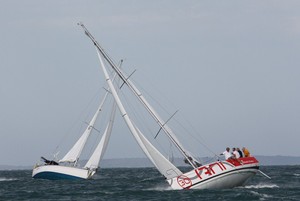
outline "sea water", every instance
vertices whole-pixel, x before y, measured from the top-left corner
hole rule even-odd
[[[245,186],[232,189],[216,190],[172,190],[155,168],[124,168],[102,169],[98,172],[92,180],[75,180],[71,181],[65,180],[53,180],[31,179],[31,170],[22,170],[0,171],[0,201],[6,201],[11,200],[15,201],[20,200],[33,201],[48,200],[58,201],[77,200],[87,201],[106,200],[171,200],[199,200],[203,201],[208,200],[220,200],[224,201],[239,200],[247,201],[252,200],[283,200],[285,201],[294,200],[300,201],[300,166],[265,166],[260,169],[273,179],[269,179],[257,173]]]

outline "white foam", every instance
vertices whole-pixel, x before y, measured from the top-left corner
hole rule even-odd
[[[0,182],[5,181],[14,181],[18,179],[14,178],[10,178],[0,177]]]
[[[245,186],[242,188],[251,189],[255,189],[270,188],[279,188],[279,186],[275,184],[259,184],[255,185],[251,185]]]
[[[145,190],[154,191],[167,191],[174,190],[169,186],[156,186],[158,187],[148,188]]]
[[[300,177],[300,174],[296,173],[295,172],[294,176],[299,177]]]
[[[253,191],[249,191],[254,195],[260,197],[259,200],[265,200],[267,198],[272,198],[272,196],[267,194],[260,193]]]

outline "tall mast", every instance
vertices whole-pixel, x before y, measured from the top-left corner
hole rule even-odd
[[[188,155],[188,154],[183,148],[183,147],[175,136],[175,135],[169,127],[165,123],[162,119],[155,111],[145,98],[144,98],[142,94],[135,86],[124,74],[115,64],[113,61],[107,54],[104,50],[90,33],[87,29],[82,23],[78,23],[83,29],[84,30],[86,35],[91,39],[93,43],[109,64],[118,75],[123,81],[128,86],[138,99],[144,106],[149,113],[154,119],[178,149],[186,159],[192,167],[196,168],[197,166],[194,162],[194,160],[192,156]]]

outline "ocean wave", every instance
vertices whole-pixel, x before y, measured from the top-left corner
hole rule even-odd
[[[255,191],[249,191],[254,195],[260,197],[259,201],[260,200],[265,200],[267,198],[271,198],[274,196],[262,193],[259,193]]]
[[[0,177],[0,182],[5,181],[14,181],[18,179],[14,178],[10,178]]]
[[[275,184],[259,184],[255,185],[251,185],[245,186],[242,188],[251,189],[255,189],[270,188],[279,188],[279,186]]]
[[[299,177],[300,177],[300,174],[296,173],[295,172],[294,176]]]
[[[169,186],[156,186],[156,187],[144,189],[147,191],[172,191],[173,189]]]

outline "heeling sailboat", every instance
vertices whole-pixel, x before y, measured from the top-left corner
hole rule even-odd
[[[139,145],[147,156],[158,170],[166,179],[170,186],[174,189],[184,189],[225,188],[230,188],[243,185],[247,180],[255,175],[259,168],[259,164],[255,157],[240,158],[240,161],[233,160],[217,161],[208,164],[202,165],[183,147],[171,129],[148,102],[141,93],[124,73],[116,66],[112,60],[90,33],[82,23],[78,24],[84,29],[85,33],[92,41],[96,47],[101,66],[104,73],[105,78],[114,97],[122,116],[131,132]],[[169,139],[177,148],[184,157],[187,162],[193,167],[193,170],[183,173],[157,150],[132,121],[122,103],[109,76],[104,63],[103,58],[129,88],[164,132]]]
[[[83,168],[77,166],[80,156],[94,127],[96,121],[110,92],[108,90],[104,96],[96,112],[81,136],[73,146],[64,157],[57,162],[48,160],[42,157],[45,163],[41,165],[36,165],[33,170],[32,175],[33,178],[52,179],[90,179],[97,171],[101,160],[107,147],[111,134],[115,117],[116,105],[115,101],[113,101],[110,117],[109,118],[105,129],[100,141],[95,149],[93,153]]]

